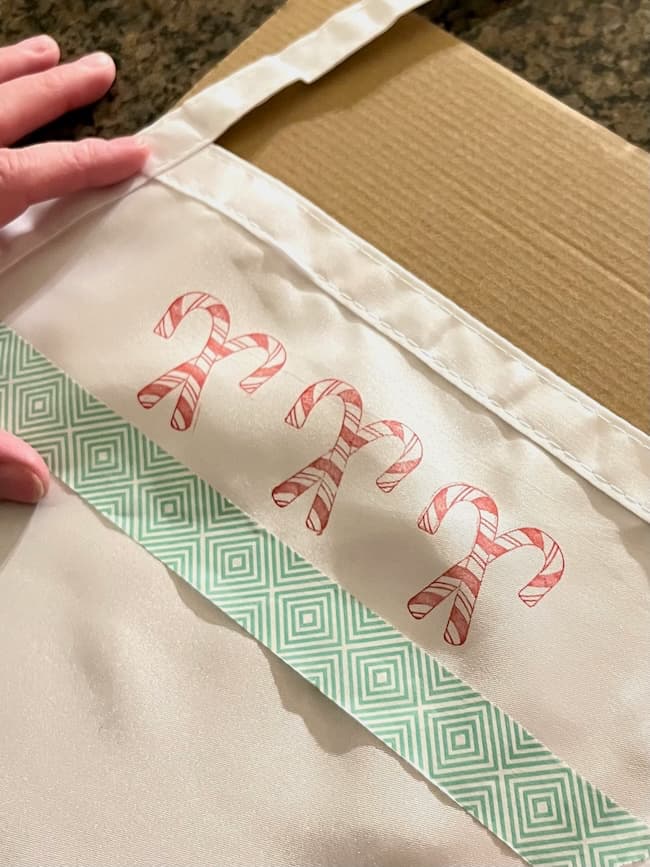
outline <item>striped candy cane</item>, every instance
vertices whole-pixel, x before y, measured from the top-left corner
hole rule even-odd
[[[378,488],[388,494],[411,472],[417,467],[421,460],[423,452],[420,439],[411,429],[399,422],[391,420],[383,420],[366,425],[359,433],[366,443],[385,437],[395,436],[403,443],[403,449],[401,455],[376,481]]]
[[[286,352],[282,343],[269,335],[261,333],[253,333],[229,339],[223,348],[223,357],[247,349],[259,348],[265,351],[266,357],[264,363],[239,383],[240,388],[248,394],[252,394],[282,369],[286,361]]]
[[[564,570],[564,557],[557,543],[546,533],[535,528],[519,528],[496,537],[498,522],[498,511],[494,500],[482,491],[470,485],[458,484],[445,487],[438,491],[418,522],[419,528],[433,535],[449,510],[457,503],[463,501],[473,502],[478,511],[478,522],[474,544],[469,555],[444,573],[412,597],[407,604],[413,618],[422,619],[452,593],[456,594],[444,635],[446,641],[454,646],[462,645],[467,639],[471,620],[487,566],[506,553],[524,546],[533,546],[542,551],[544,558],[542,567],[538,574],[518,592],[518,596],[528,607],[533,607],[559,582]]]
[[[403,444],[401,456],[377,480],[377,487],[388,493],[418,465],[422,457],[421,440],[404,424],[391,420],[382,420],[360,428],[363,409],[362,398],[356,389],[343,381],[335,379],[325,379],[310,386],[302,393],[284,420],[296,429],[302,428],[314,407],[325,397],[336,396],[343,402],[344,413],[340,431],[333,447],[273,489],[272,496],[277,506],[286,507],[315,485],[318,485],[306,521],[306,527],[320,535],[327,526],[338,490],[349,458],[368,443],[384,437],[397,437]]]
[[[544,558],[542,567],[535,577],[518,592],[518,597],[529,607],[533,607],[540,602],[549,591],[555,587],[562,577],[565,565],[564,556],[557,542],[545,532],[535,528],[525,527],[509,531],[499,536],[494,544],[501,549],[492,559],[496,559],[501,555],[525,546],[533,546],[542,551]]]
[[[471,553],[413,596],[407,603],[409,612],[416,619],[422,619],[451,594],[455,592],[455,597],[445,630],[444,636],[447,643],[458,646],[466,641],[473,613],[487,565],[491,560],[498,521],[498,509],[493,499],[488,494],[468,484],[454,484],[440,489],[417,521],[419,528],[432,535],[436,533],[446,514],[459,502],[470,502],[477,508],[478,520],[474,542]]]
[[[147,385],[139,391],[137,397],[143,408],[150,409],[173,390],[180,387],[180,392],[171,419],[171,427],[182,432],[191,426],[205,381],[215,363],[239,351],[258,348],[264,350],[266,358],[263,364],[240,382],[240,388],[249,394],[253,393],[280,370],[286,361],[286,355],[283,345],[273,337],[259,333],[252,333],[227,340],[230,324],[230,316],[226,307],[214,297],[204,293],[192,292],[180,296],[174,300],[156,326],[153,332],[168,340],[186,316],[194,310],[207,310],[211,319],[211,330],[205,345],[200,354],[178,365]]]
[[[272,497],[277,506],[284,508],[313,486],[318,485],[311,508],[306,521],[307,527],[318,534],[322,533],[327,526],[336,495],[348,460],[357,441],[362,412],[362,399],[355,388],[337,379],[326,379],[313,384],[304,390],[285,418],[285,422],[296,429],[301,429],[315,406],[326,397],[336,396],[343,402],[344,414],[339,434],[333,447],[273,489]]]

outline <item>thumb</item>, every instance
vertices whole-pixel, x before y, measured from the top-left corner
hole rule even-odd
[[[0,500],[8,500],[24,503],[35,503],[45,495],[49,484],[49,471],[44,461],[36,451],[24,442],[4,431],[0,431]]]

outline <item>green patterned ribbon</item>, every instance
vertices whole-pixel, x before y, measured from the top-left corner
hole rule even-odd
[[[319,572],[162,449],[69,378],[10,329],[0,324],[0,426],[27,440],[46,458],[53,473],[95,508],[183,578],[370,731],[531,864],[558,867],[615,867],[650,858],[650,828],[624,810],[555,757],[531,734],[334,582]]]

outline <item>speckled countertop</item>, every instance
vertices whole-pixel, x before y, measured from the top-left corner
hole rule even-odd
[[[0,0],[0,42],[9,42],[40,32],[49,32],[59,40],[65,58],[98,48],[111,52],[118,64],[120,77],[108,97],[98,105],[70,116],[46,131],[48,136],[116,135],[136,130],[170,107],[204,73],[253,30],[282,3],[278,0],[64,0]],[[423,13],[510,69],[637,145],[650,149],[650,0],[435,0],[426,6]]]

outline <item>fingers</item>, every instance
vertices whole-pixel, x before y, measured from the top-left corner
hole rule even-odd
[[[70,110],[97,100],[108,90],[115,77],[115,65],[109,56],[101,52],[87,56],[73,63],[56,66],[59,57],[57,44],[48,37],[38,37],[0,51],[0,94],[0,227],[12,220],[32,204],[78,191],[84,188],[109,185],[128,178],[142,168],[147,155],[146,147],[131,139],[121,139],[110,142],[92,140],[76,143],[52,143],[10,151],[1,147]]]
[[[17,140],[28,132],[70,110],[99,99],[111,85],[115,75],[115,67],[108,54],[95,54],[73,63],[57,67],[60,52],[55,42],[48,37],[38,37],[0,50],[0,146]],[[83,188],[108,185],[126,179],[141,168],[147,156],[147,147],[133,139],[118,139],[113,141],[91,140],[74,143],[52,143],[11,151],[0,148],[0,226],[17,216],[30,204],[74,192]],[[0,500],[34,503],[43,497],[49,485],[49,472],[42,458],[27,444],[0,430]]]
[[[0,149],[0,226],[10,222],[32,204],[75,192],[86,188],[107,186],[125,180],[139,171],[147,158],[148,152],[147,146],[132,137],[111,140],[89,139],[78,142],[56,142],[42,144],[20,149]]]
[[[0,48],[0,83],[49,69],[57,65],[60,58],[60,52],[57,43],[50,36],[42,35],[25,40],[15,45]]]
[[[115,76],[115,66],[111,58],[106,54],[100,52],[85,57],[72,63],[63,64],[47,70],[6,82],[0,86],[0,146],[13,143],[31,131],[53,120],[68,111],[98,100],[110,88]]]
[[[43,460],[34,449],[10,434],[0,431],[0,500],[8,500],[24,503],[34,503],[41,499],[47,491],[49,484],[49,471]]]

